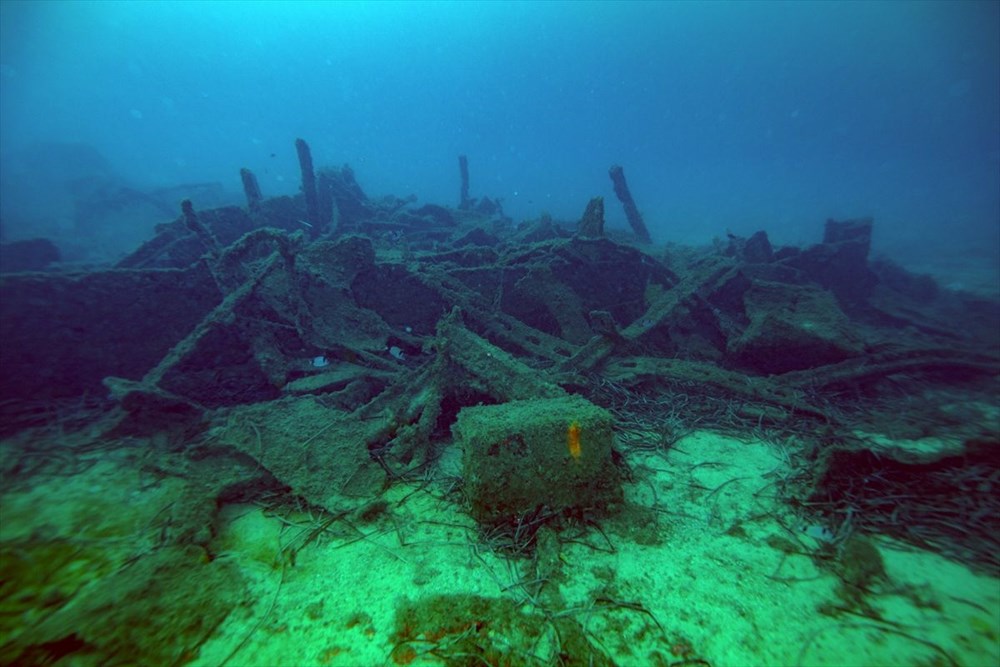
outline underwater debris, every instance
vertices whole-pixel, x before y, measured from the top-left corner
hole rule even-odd
[[[242,168],[240,171],[241,180],[247,204],[247,208],[251,215],[259,214],[261,209],[261,203],[263,198],[257,178],[249,168]]]
[[[996,491],[1000,478],[997,440],[988,437],[974,438],[963,441],[943,441],[922,443],[914,447],[882,446],[873,443],[835,446],[824,450],[818,460],[807,502],[811,509],[839,525],[849,517],[854,529],[890,536],[951,557],[993,574],[1000,570],[1000,501]]]
[[[578,224],[577,232],[581,237],[590,238],[600,238],[604,236],[604,204],[603,197],[595,197],[589,201],[585,210]]]
[[[303,195],[305,200],[306,216],[310,227],[318,231],[322,224],[319,213],[319,206],[316,183],[316,178],[310,148],[305,140],[299,138],[294,141],[301,173]]]
[[[207,227],[202,224],[194,210],[193,204],[190,199],[186,199],[181,202],[182,214],[185,226],[197,237],[207,251],[214,255],[219,251],[219,245],[218,241]]]
[[[1000,361],[994,345],[998,304],[912,284],[901,271],[874,271],[869,261],[872,220],[827,221],[822,242],[805,248],[772,246],[764,231],[718,250],[673,247],[668,258],[634,247],[649,236],[618,166],[609,171],[635,233],[602,234],[599,199],[592,200],[580,226],[544,215],[517,227],[490,198],[474,199],[468,193],[468,159],[460,157],[460,197],[455,208],[395,197],[368,198],[349,167],[314,170],[307,143],[298,141],[304,192],[294,197],[262,197],[251,172],[241,172],[248,205],[194,210],[189,199],[178,218],[159,227],[156,236],[110,269],[73,274],[4,274],[0,279],[0,402],[5,428],[16,429],[38,420],[38,405],[114,390],[113,434],[174,429],[179,445],[207,433],[225,433],[216,446],[254,462],[313,505],[335,511],[375,496],[386,484],[425,474],[449,442],[453,426],[479,411],[502,411],[514,401],[564,401],[571,393],[608,412],[595,421],[564,413],[532,422],[554,446],[543,457],[530,432],[522,434],[529,457],[543,468],[521,500],[502,510],[508,520],[538,509],[613,504],[620,482],[607,431],[616,426],[624,442],[656,419],[656,447],[666,451],[695,424],[728,432],[795,434],[814,455],[858,442],[857,425],[875,428],[900,412],[901,395],[917,396],[928,383],[979,396],[995,396]],[[957,463],[951,478],[990,482],[993,469]],[[570,474],[594,475],[598,464],[605,482],[592,499]],[[921,410],[939,418],[921,428],[956,433],[966,428],[947,415]],[[847,507],[812,505],[831,526]],[[953,551],[958,558],[979,558],[991,542]],[[922,531],[920,544],[940,549],[944,542]],[[988,425],[963,440],[996,438]],[[944,525],[959,520],[951,514],[933,517]],[[852,488],[852,501],[875,503]],[[992,525],[975,513],[976,528]]]
[[[459,210],[468,210],[473,206],[469,196],[469,173],[467,156],[463,154],[458,156],[460,179],[460,193],[458,207]]]
[[[651,237],[633,198],[626,181],[623,168],[619,165],[612,165],[609,170],[609,175],[612,181],[614,192],[623,206],[627,221],[632,229],[637,240],[642,243],[651,243]]]

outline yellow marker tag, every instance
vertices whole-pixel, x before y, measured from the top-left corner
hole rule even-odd
[[[582,451],[580,438],[581,430],[577,422],[573,421],[567,429],[567,448],[572,458],[576,460],[580,458]]]

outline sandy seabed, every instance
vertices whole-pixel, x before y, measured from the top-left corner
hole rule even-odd
[[[883,556],[886,576],[870,588],[861,611],[844,606],[838,575],[817,556],[824,546],[801,530],[789,508],[773,494],[776,482],[790,473],[789,444],[737,439],[702,431],[687,436],[668,450],[630,453],[623,511],[596,524],[562,528],[543,576],[532,557],[510,557],[491,549],[451,489],[458,468],[454,452],[447,452],[425,482],[395,484],[385,492],[383,508],[366,523],[325,521],[307,510],[278,513],[257,505],[235,504],[220,508],[210,548],[213,561],[233,564],[245,580],[245,595],[201,643],[180,654],[182,662],[195,666],[266,667],[292,665],[588,664],[567,653],[566,620],[611,665],[803,666],[952,665],[992,667],[1000,663],[1000,580],[944,558],[879,536],[869,536]],[[108,450],[73,474],[34,478],[31,484],[4,485],[0,539],[9,556],[19,544],[63,541],[80,546],[73,554],[33,564],[45,574],[6,576],[0,591],[12,639],[43,622],[54,607],[72,607],[75,596],[101,585],[116,568],[129,567],[136,553],[157,541],[150,533],[182,489],[182,481],[149,473],[149,459],[133,450]],[[421,626],[412,619],[426,600],[436,600],[438,617]],[[491,644],[493,652],[469,653],[470,640]],[[489,618],[498,608],[527,622]],[[440,607],[450,605],[459,619],[446,622]],[[82,664],[68,656],[55,664]]]

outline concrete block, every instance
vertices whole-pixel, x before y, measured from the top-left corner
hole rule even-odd
[[[513,401],[497,405],[462,408],[453,429],[456,441],[463,449],[464,477],[472,515],[483,524],[498,524],[515,519],[519,515],[543,507],[547,510],[604,509],[620,501],[622,496],[620,476],[612,461],[613,415],[578,396],[568,396],[559,398]]]

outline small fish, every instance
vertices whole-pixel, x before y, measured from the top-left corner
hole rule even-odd
[[[580,439],[581,429],[578,423],[574,421],[567,427],[567,446],[570,456],[575,460],[579,460],[582,452]]]

